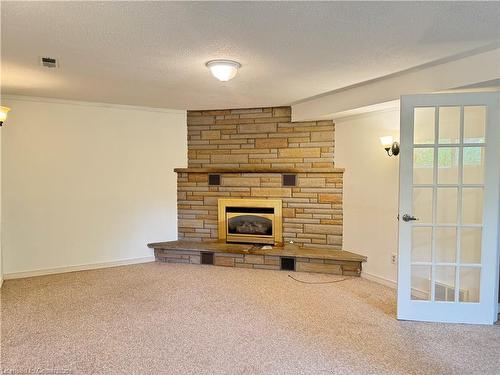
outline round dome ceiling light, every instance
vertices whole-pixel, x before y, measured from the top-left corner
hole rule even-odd
[[[241,67],[241,64],[235,61],[219,59],[220,60],[213,60],[209,61],[205,64],[210,70],[213,76],[219,80],[224,82],[230,80],[235,77],[239,68]]]

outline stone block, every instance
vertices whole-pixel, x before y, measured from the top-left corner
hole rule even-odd
[[[359,264],[359,267],[355,268],[353,268],[342,266],[342,271],[343,275],[348,276],[360,276],[361,272],[361,264]]]
[[[209,140],[220,139],[220,131],[218,130],[205,130],[201,132],[201,139],[205,140]]]
[[[286,149],[280,149],[279,152],[280,157],[287,158],[318,158],[322,155],[321,154],[320,148],[290,148]]]
[[[231,109],[230,112],[232,114],[240,114],[257,113],[261,113],[263,112],[263,108],[247,108],[245,109]]]
[[[267,254],[264,258],[264,264],[269,265],[280,266],[281,262],[280,261],[280,257],[276,256],[267,256]]]
[[[342,275],[342,269],[340,265],[330,264],[324,264],[318,263],[296,261],[296,271],[301,272],[325,273],[331,274]]]
[[[260,134],[265,133],[274,133],[277,131],[277,127],[276,123],[263,123],[259,124],[245,124],[239,125],[238,129],[240,134],[256,133]]]
[[[251,196],[254,197],[291,197],[291,189],[289,188],[269,188],[265,187],[267,188],[251,188]]]
[[[342,194],[319,194],[319,202],[322,203],[342,203]]]
[[[342,219],[321,219],[320,222],[320,224],[339,225],[342,225],[343,221]]]
[[[304,227],[304,232],[307,233],[330,234],[335,235],[342,235],[342,226],[340,225],[336,225],[316,224],[305,224]]]
[[[245,257],[245,263],[256,264],[264,264],[264,256],[262,255],[256,255],[246,254]]]
[[[193,264],[199,264],[201,263],[201,259],[200,255],[191,255],[190,258],[190,263]]]
[[[205,196],[204,199],[204,205],[217,205],[218,203],[218,197],[216,196]]]
[[[301,177],[303,178],[299,178],[298,185],[300,187],[325,187],[326,182],[325,178],[319,178]]]
[[[274,107],[272,113],[273,111],[273,117],[290,117],[291,115],[291,107]]]
[[[184,263],[188,264],[189,263],[189,259],[177,259],[169,258],[163,261],[166,261],[164,262],[171,263]]]
[[[221,116],[228,115],[230,114],[230,110],[204,110],[206,111],[202,111],[202,115],[217,116]],[[188,117],[192,112],[193,111],[188,111]]]
[[[240,258],[240,259],[244,259],[244,254],[230,253],[217,252],[217,253],[213,254],[218,257],[229,257],[237,259]]]
[[[327,243],[331,245],[342,245],[342,235],[328,235],[327,238]]]
[[[215,120],[215,116],[189,116],[188,115],[187,120],[188,127],[191,125],[207,125],[214,124]]]
[[[285,148],[288,146],[288,142],[286,138],[260,138],[255,140],[255,147],[258,148],[270,149],[277,148]]]
[[[188,176],[188,181],[191,182],[208,182],[208,174],[196,173],[190,173]]]
[[[316,142],[322,142],[329,141],[333,141],[334,137],[334,132],[332,131],[323,131],[319,132],[311,132],[311,141]]]
[[[235,260],[233,257],[221,256],[214,256],[214,265],[218,266],[233,267],[235,266]]]
[[[283,208],[282,211],[282,216],[285,218],[294,218],[295,216],[295,209],[291,208]]]
[[[243,186],[245,187],[260,186],[260,179],[258,178],[253,178],[231,177],[224,177],[223,175],[222,180],[222,185],[225,186]]]
[[[227,154],[225,155],[211,155],[211,162],[217,164],[230,164],[247,163],[248,161],[248,155],[244,154],[232,155]]]
[[[203,228],[203,220],[182,219],[181,219],[178,220],[178,225],[179,227],[198,228]]]

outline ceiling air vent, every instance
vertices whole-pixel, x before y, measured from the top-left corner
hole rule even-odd
[[[40,65],[44,67],[51,68],[57,68],[58,66],[58,62],[56,58],[48,57],[40,57]]]

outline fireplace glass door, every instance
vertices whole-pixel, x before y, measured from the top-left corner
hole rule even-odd
[[[254,213],[232,212],[226,213],[227,225],[227,240],[233,242],[269,243],[274,243],[274,214]]]

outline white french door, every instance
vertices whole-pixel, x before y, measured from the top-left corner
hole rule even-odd
[[[401,101],[401,125],[399,237],[398,288],[398,319],[407,320],[493,324],[498,318],[499,257],[500,133],[500,92],[485,93],[431,94],[402,96]]]

